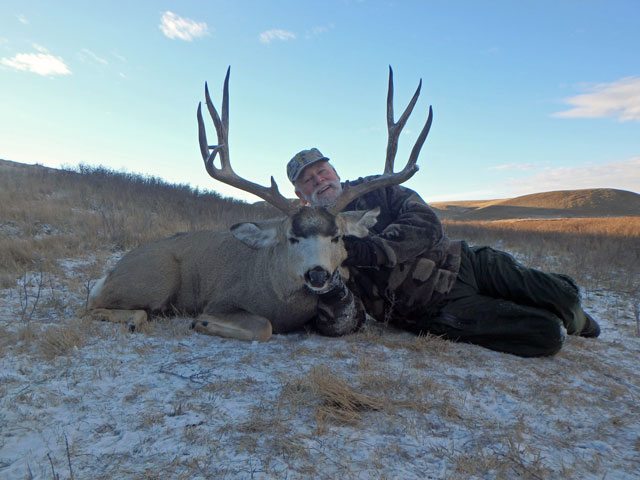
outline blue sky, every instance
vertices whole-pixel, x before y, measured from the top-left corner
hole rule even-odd
[[[640,192],[640,4],[636,1],[366,1],[344,0],[303,1],[6,1],[0,2],[0,158],[55,167],[82,163],[148,174],[242,198],[250,198],[207,177],[198,149],[196,111],[207,80],[214,103],[219,106],[226,67],[230,65],[230,155],[236,173],[266,186],[272,174],[285,195],[294,195],[285,173],[286,161],[298,151],[315,146],[329,157],[343,179],[378,173],[383,169],[387,138],[385,109],[388,65],[394,69],[396,118],[402,112],[422,77],[422,95],[401,137],[396,166],[402,167],[427,115],[429,105],[433,105],[434,123],[419,160],[420,170],[407,184],[429,201],[503,198],[544,191],[605,186]],[[213,126],[208,122],[210,143],[215,137]]]

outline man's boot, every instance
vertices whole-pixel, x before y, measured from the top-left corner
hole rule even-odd
[[[586,320],[584,326],[578,335],[583,337],[590,338],[597,338],[600,334],[600,328],[598,323],[588,314],[582,310]]]

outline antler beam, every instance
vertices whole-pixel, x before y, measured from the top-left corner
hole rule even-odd
[[[413,176],[418,170],[417,159],[431,127],[433,116],[432,106],[430,106],[427,120],[414,145],[407,163],[401,172],[394,173],[394,164],[398,146],[398,139],[418,99],[422,84],[421,80],[411,100],[396,124],[394,120],[393,99],[393,72],[390,65],[387,101],[387,112],[388,142],[384,173],[379,176],[368,177],[361,183],[354,186],[346,182],[341,194],[330,209],[331,213],[338,213],[352,201],[362,195],[371,191],[388,186],[401,184]]]
[[[219,115],[210,97],[207,84],[205,82],[205,96],[206,104],[216,130],[218,141],[217,145],[208,145],[204,123],[201,110],[201,101],[198,106],[197,116],[199,131],[199,144],[206,170],[211,177],[226,184],[255,195],[266,201],[287,215],[292,214],[296,207],[280,193],[273,176],[271,178],[271,187],[265,187],[247,180],[237,175],[233,170],[230,163],[228,142],[229,122],[229,113],[228,109],[229,99],[228,87],[230,72],[230,66],[227,71],[224,83],[222,106],[222,119]],[[214,166],[214,160],[218,153],[220,157],[220,168]]]

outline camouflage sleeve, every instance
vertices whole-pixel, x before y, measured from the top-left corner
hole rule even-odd
[[[357,298],[353,294],[345,285],[339,275],[334,275],[334,286],[327,292],[318,295],[319,299],[317,315],[315,321],[315,328],[322,334],[328,336],[340,336],[349,334],[355,332],[361,327],[365,320],[365,311],[362,302]]]
[[[403,187],[388,187],[378,200],[384,203],[383,212],[387,218],[383,220],[383,229],[370,237],[376,245],[386,256],[386,260],[383,265],[389,267],[394,267],[399,264],[415,258],[430,250],[439,250],[442,245],[447,243],[442,226],[436,214],[416,192]]]

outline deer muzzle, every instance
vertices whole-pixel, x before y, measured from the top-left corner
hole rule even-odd
[[[320,290],[324,288],[328,283],[331,278],[331,274],[325,269],[319,266],[316,266],[306,272],[304,276],[307,286],[313,290]]]

